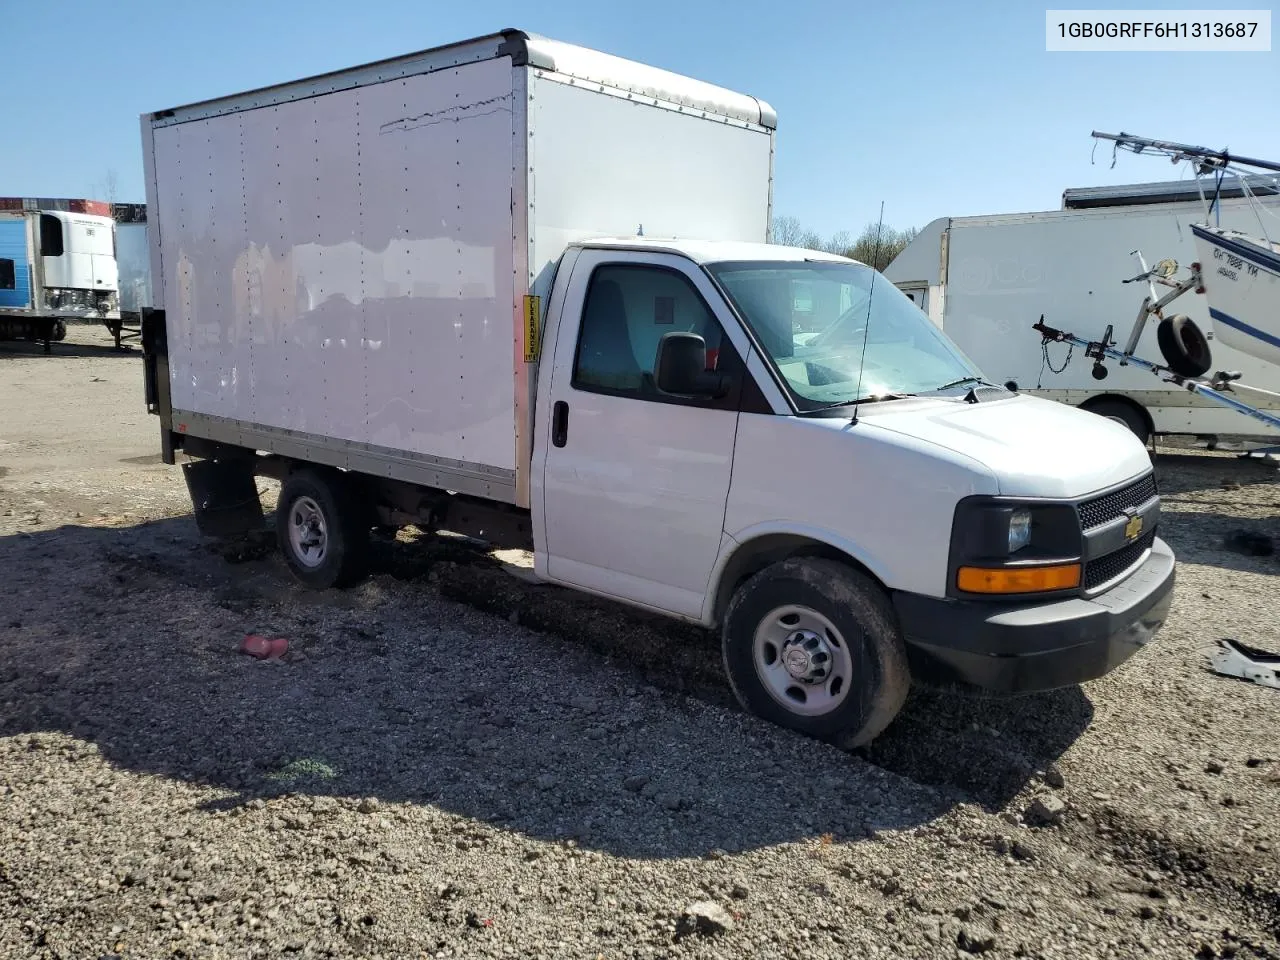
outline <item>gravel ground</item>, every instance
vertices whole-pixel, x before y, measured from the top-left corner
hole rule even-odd
[[[374,577],[349,591],[313,595],[293,585],[269,540],[217,546],[196,535],[179,469],[158,464],[158,424],[143,411],[139,357],[106,350],[105,332],[79,328],[47,358],[25,344],[0,344],[0,899],[0,957],[971,957],[1280,957],[1280,693],[1206,672],[1204,650],[1222,635],[1280,650],[1276,595],[1280,560],[1231,552],[1223,539],[1238,527],[1280,536],[1280,488],[1274,465],[1184,449],[1158,456],[1167,537],[1181,558],[1174,614],[1156,642],[1111,676],[1077,689],[1003,702],[914,693],[898,721],[868,750],[847,754],[742,715],[728,696],[714,640],[697,631],[516,579],[464,542],[406,532],[376,548]],[[288,637],[283,661],[257,661],[236,652],[247,632]]]

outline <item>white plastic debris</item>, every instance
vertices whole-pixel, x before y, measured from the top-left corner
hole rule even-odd
[[[1247,646],[1229,638],[1223,638],[1218,643],[1218,649],[1211,655],[1211,669],[1220,674],[1245,679],[1264,686],[1280,690],[1280,655]]]

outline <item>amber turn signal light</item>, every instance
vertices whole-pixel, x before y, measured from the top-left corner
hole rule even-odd
[[[996,568],[962,567],[957,572],[957,588],[970,593],[1002,594],[1031,593],[1077,588],[1081,581],[1081,564],[1072,564],[1030,567]]]

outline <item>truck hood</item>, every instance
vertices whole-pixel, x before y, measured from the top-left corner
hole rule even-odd
[[[1041,398],[1019,395],[1004,399],[974,403],[953,400],[905,401],[888,403],[864,407],[859,423],[924,441],[979,462],[992,471],[1002,495],[1063,498],[1079,497],[1138,476],[1152,468],[1146,448],[1128,429],[1104,417]]]

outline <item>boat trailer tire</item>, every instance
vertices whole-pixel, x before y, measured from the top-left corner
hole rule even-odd
[[[53,324],[50,336],[50,340],[57,342],[61,342],[65,340],[67,333],[67,327],[65,321],[59,320]]]
[[[844,748],[863,746],[883,731],[898,714],[909,690],[910,678],[904,643],[890,602],[878,585],[857,570],[833,560],[801,557],[780,561],[753,575],[739,587],[729,604],[722,627],[722,650],[726,672],[737,699],[747,711],[775,723]]]
[[[1151,430],[1141,409],[1136,405],[1124,400],[1104,398],[1089,403],[1083,404],[1081,408],[1087,411],[1110,419],[1126,427],[1146,446],[1150,442]]]
[[[1211,350],[1206,336],[1187,315],[1176,315],[1160,321],[1157,330],[1157,339],[1160,351],[1170,370],[1184,377],[1201,377],[1210,370],[1212,363]]]
[[[346,476],[340,472],[305,468],[290,474],[283,482],[276,509],[276,530],[279,547],[293,575],[306,586],[316,589],[347,586],[362,578],[367,569],[369,529],[363,522],[358,502],[351,494]]]

